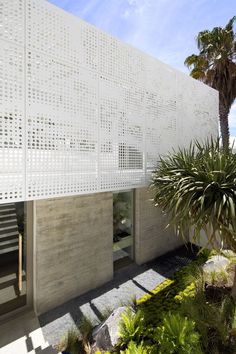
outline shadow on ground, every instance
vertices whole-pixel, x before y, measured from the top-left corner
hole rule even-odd
[[[139,266],[133,263],[115,272],[113,279],[104,285],[83,295],[75,298],[40,316],[39,321],[46,341],[54,345],[58,342],[63,334],[69,329],[77,325],[84,316],[88,318],[95,324],[101,320],[104,314],[121,305],[126,305],[132,301],[131,297],[139,298],[146,293],[150,293],[155,287],[169,277],[181,267],[187,264],[195,258],[198,249],[189,244],[169,253],[141,266]]]

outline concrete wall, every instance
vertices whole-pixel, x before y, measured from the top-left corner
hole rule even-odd
[[[165,228],[167,224],[167,219],[163,215],[158,208],[154,207],[152,202],[150,193],[148,193],[146,188],[135,189],[135,258],[137,264],[142,264],[178,247],[183,244],[183,240],[178,238],[174,233],[173,229],[170,228],[166,229]]]
[[[35,201],[34,211],[35,229],[35,270],[34,291],[35,309],[38,314],[42,313],[54,307],[93,288],[97,287],[110,280],[113,275],[113,265],[112,252],[113,236],[112,193],[100,193],[86,196],[77,196]]]

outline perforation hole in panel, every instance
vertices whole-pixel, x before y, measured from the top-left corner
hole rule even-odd
[[[14,42],[15,44],[23,46],[24,42],[24,0],[0,0],[0,38],[5,40]]]
[[[23,198],[24,180],[24,148],[23,144],[24,140],[24,112],[23,89],[24,80],[23,51],[20,47],[5,41],[0,41],[0,156],[1,166],[0,177],[2,182],[0,185],[0,201],[14,200]],[[9,183],[7,184],[8,178],[9,176]]]

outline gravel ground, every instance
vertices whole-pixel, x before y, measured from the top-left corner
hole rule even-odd
[[[133,263],[119,270],[114,273],[114,278],[103,286],[98,288],[67,302],[60,306],[40,316],[39,319],[43,332],[46,341],[53,345],[57,344],[64,333],[69,329],[79,323],[84,315],[88,318],[95,324],[102,318],[104,314],[122,305],[125,305],[131,302],[132,297],[140,298],[141,296],[150,291],[167,278],[171,276],[174,272],[194,258],[196,253],[189,247],[184,246],[172,252],[160,257],[153,261],[140,266]]]

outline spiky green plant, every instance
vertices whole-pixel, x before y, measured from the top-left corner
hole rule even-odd
[[[57,344],[57,349],[61,351],[66,351],[71,353],[72,354],[77,354],[78,352],[79,334],[77,328],[70,328],[61,339],[58,345]]]
[[[196,142],[187,148],[181,148],[166,157],[161,157],[157,168],[154,172],[151,187],[154,193],[154,202],[158,206],[169,216],[170,222],[176,226],[177,233],[184,236],[188,230],[192,230],[195,239],[198,239],[203,229],[209,241],[214,246],[216,246],[218,236],[223,243],[236,252],[236,156],[231,149],[227,152],[221,147],[219,141],[209,140],[204,143]]]
[[[182,302],[179,312],[182,316],[186,316],[195,322],[195,328],[200,335],[202,345],[206,353],[212,353],[211,348],[221,348],[221,350],[228,353],[227,349],[228,350],[230,346],[230,334],[233,327],[234,318],[235,312],[235,304],[230,296],[225,297],[221,303],[211,303],[206,300],[205,292],[198,292],[194,298],[190,299],[186,298],[184,302]]]
[[[155,340],[159,343],[159,354],[188,354],[190,353],[201,354],[203,353],[200,347],[200,337],[198,333],[195,329],[195,322],[184,317],[177,313],[172,314],[170,313],[165,316],[163,320],[163,324],[157,328],[154,336]]]
[[[126,312],[122,313],[118,331],[120,346],[125,345],[131,341],[139,342],[144,329],[144,318],[142,313],[140,309],[135,313],[132,311],[130,307],[127,307]]]
[[[80,335],[80,339],[83,347],[86,352],[90,351],[86,348],[89,348],[92,334],[93,326],[94,328],[92,321],[88,318],[84,316],[78,325]]]

